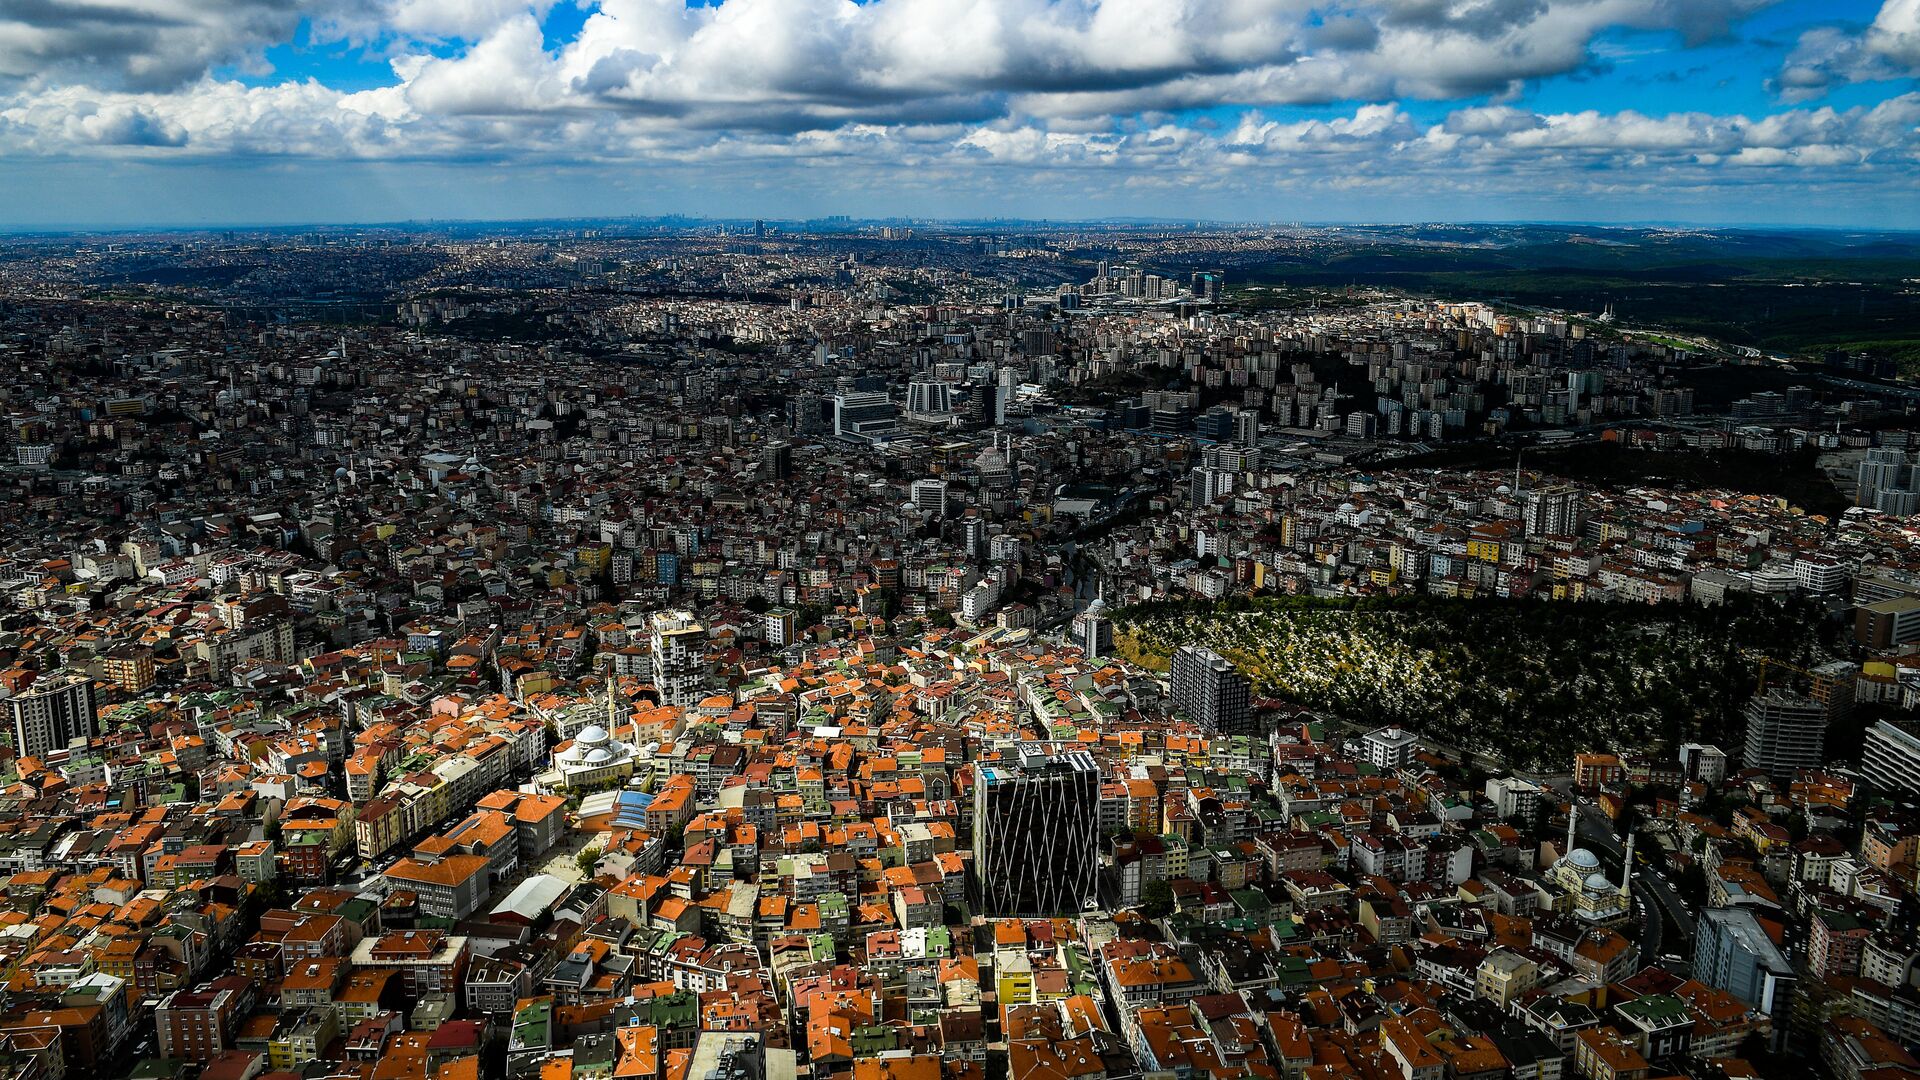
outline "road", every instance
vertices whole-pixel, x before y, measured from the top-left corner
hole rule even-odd
[[[1640,952],[1644,963],[1655,963],[1663,953],[1662,948],[1686,956],[1694,931],[1694,918],[1668,882],[1645,865],[1645,853],[1636,852],[1637,867],[1630,887],[1646,914],[1659,914],[1662,918],[1645,918]],[[1579,816],[1578,837],[1616,866],[1621,865],[1625,855],[1623,845],[1612,831],[1610,819],[1590,803],[1576,799],[1573,804]],[[1669,925],[1677,933],[1672,941],[1667,940],[1666,929]]]

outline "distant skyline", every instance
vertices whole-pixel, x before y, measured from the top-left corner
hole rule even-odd
[[[0,228],[158,227],[640,216],[1018,218],[1255,221],[1544,221],[1920,229],[1920,0],[1369,0],[1332,4],[1269,0],[734,0],[692,5],[663,0],[23,0],[0,12]]]

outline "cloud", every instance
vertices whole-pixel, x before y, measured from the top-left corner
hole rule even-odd
[[[1905,94],[1868,109],[1784,108],[1768,117],[1597,109],[1541,112],[1519,106],[1533,81],[1594,71],[1600,37],[1614,27],[1667,31],[1667,40],[1708,41],[1724,35],[1763,0],[954,0],[731,0],[695,7],[678,0],[599,0],[566,40],[555,40],[545,0],[0,0],[0,159],[103,157],[142,161],[483,162],[544,167],[629,167],[785,183],[808,171],[808,183],[954,189],[1075,184],[1177,200],[1180,192],[1405,191],[1511,190],[1596,198],[1627,190],[1683,192],[1724,185],[1897,184],[1914,179],[1920,97]],[[1920,0],[1888,0],[1871,29],[1809,31],[1775,84],[1790,98],[1859,74],[1913,63]],[[216,74],[289,37],[304,20],[310,42],[390,59],[386,83],[350,93],[312,78],[236,80]],[[1422,101],[1459,103],[1438,122]]]
[[[1804,101],[1823,95],[1835,87],[1850,83],[1882,81],[1920,76],[1920,0],[1886,0],[1870,25],[1844,24],[1817,27],[1804,32],[1769,86],[1786,101]]]
[[[163,91],[196,80],[213,67],[243,60],[268,45],[289,39],[303,15],[299,0],[8,0],[0,6],[0,88],[9,82],[44,87],[82,82],[100,87]]]

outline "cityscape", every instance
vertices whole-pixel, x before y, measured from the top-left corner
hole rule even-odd
[[[970,0],[0,0],[0,1080],[1920,1080],[1920,4],[1912,0]]]

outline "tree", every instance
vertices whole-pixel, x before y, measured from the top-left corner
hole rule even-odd
[[[579,852],[575,859],[583,876],[592,876],[594,867],[604,852],[599,845],[590,845]]]
[[[1160,918],[1172,913],[1174,909],[1174,895],[1170,885],[1164,881],[1156,881],[1147,884],[1142,888],[1140,909],[1143,914],[1151,918]]]

